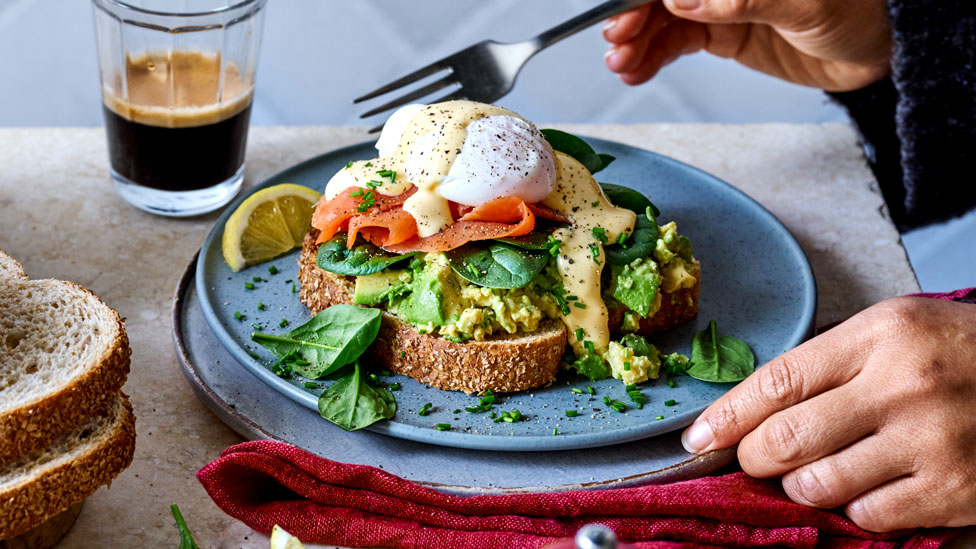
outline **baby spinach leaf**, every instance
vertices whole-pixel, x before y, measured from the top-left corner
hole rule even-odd
[[[348,305],[335,305],[324,310],[302,325],[283,335],[274,335],[261,332],[251,333],[251,339],[270,350],[275,356],[282,359],[294,353],[308,364],[297,362],[291,365],[292,369],[309,378],[316,379],[326,375],[354,361],[364,352],[377,336],[381,322],[381,313],[379,309],[361,308]]]
[[[606,154],[597,154],[588,143],[573,134],[553,129],[542,129],[541,131],[553,149],[567,154],[583,164],[590,173],[594,174],[607,167],[616,158]]]
[[[501,242],[474,242],[445,253],[451,268],[461,277],[479,286],[491,288],[520,288],[532,281],[543,269],[551,257],[548,252],[525,249]]]
[[[548,250],[551,245],[549,239],[556,229],[566,225],[563,223],[554,222],[536,217],[536,225],[532,232],[522,236],[514,237],[506,237],[495,239],[495,241],[507,243],[524,249],[533,250]]]
[[[658,235],[658,227],[655,217],[660,213],[650,200],[639,192],[623,186],[606,183],[601,183],[602,188],[610,201],[616,206],[632,210],[637,215],[633,233],[623,244],[613,244],[605,246],[607,262],[612,265],[625,266],[637,259],[651,256],[656,246]],[[647,217],[649,207],[652,215]]]
[[[693,365],[686,371],[689,376],[705,381],[714,382],[738,382],[745,378],[754,371],[755,363],[755,357],[748,345],[740,339],[723,334],[718,331],[716,323],[713,319],[709,324],[708,328],[695,334],[692,345],[692,359]]]
[[[173,504],[171,507],[171,511],[173,515],[180,533],[180,542],[179,549],[199,549],[199,548],[193,539],[186,523],[177,505]]]
[[[394,416],[396,409],[395,398],[387,388],[370,386],[361,375],[359,362],[355,362],[352,371],[336,381],[321,394],[318,401],[318,408],[322,417],[348,431],[358,430],[383,419],[388,419]]]
[[[317,264],[323,270],[337,274],[349,276],[355,276],[373,274],[381,271],[393,264],[413,256],[420,252],[412,252],[405,254],[393,254],[365,241],[358,240],[352,249],[346,249],[347,236],[341,233],[321,245],[318,250],[317,257]]]

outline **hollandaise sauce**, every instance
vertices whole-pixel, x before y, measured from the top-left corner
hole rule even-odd
[[[574,222],[568,227],[558,229],[553,236],[561,242],[557,265],[567,296],[577,298],[570,300],[569,313],[563,317],[568,329],[570,342],[577,354],[607,350],[610,340],[608,311],[601,295],[601,275],[605,262],[604,243],[616,241],[620,234],[631,234],[637,217],[633,211],[613,206],[603,193],[599,185],[587,169],[572,157],[556,151],[557,179],[555,189],[542,203],[568,217]],[[593,343],[593,349],[585,348],[588,341]],[[581,341],[576,334],[584,335]]]

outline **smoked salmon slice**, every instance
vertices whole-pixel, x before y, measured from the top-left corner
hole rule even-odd
[[[434,252],[448,251],[460,247],[468,242],[514,236],[522,236],[532,231],[535,225],[535,216],[524,201],[515,197],[503,197],[474,208],[460,219],[443,230],[429,237],[413,239],[400,243],[382,247],[395,253],[405,253],[413,251]]]
[[[321,243],[329,239],[339,231],[347,229],[349,219],[362,214],[358,209],[365,196],[366,192],[371,192],[375,201],[369,210],[387,211],[402,206],[405,200],[416,192],[416,186],[399,195],[389,196],[358,187],[351,187],[344,190],[330,200],[326,200],[324,194],[317,205],[312,217],[311,225],[321,231],[317,242]]]
[[[349,220],[347,243],[347,249],[351,249],[355,242],[357,234],[361,234],[369,242],[384,247],[401,243],[417,236],[417,227],[415,218],[409,213],[399,207],[388,211],[357,215]]]

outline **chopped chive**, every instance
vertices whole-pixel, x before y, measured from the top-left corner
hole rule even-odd
[[[279,322],[279,327],[284,328],[288,326],[289,325],[289,321],[286,319],[282,319],[280,323]]]
[[[587,351],[588,353],[593,354],[595,351],[594,343],[589,340],[587,340],[583,342],[584,347]]]
[[[392,383],[389,387],[390,390],[395,391],[400,390],[400,386],[401,387],[399,383]]]
[[[252,324],[251,327],[256,331],[262,331],[262,327],[258,324]]]
[[[603,399],[604,404],[609,405],[611,404],[611,398],[610,400],[609,396],[604,396]]]
[[[595,243],[591,243],[589,246],[592,256],[594,262],[599,263],[599,245]]]
[[[292,279],[288,279],[284,281],[285,284],[289,284],[293,282],[293,280]]]
[[[371,180],[366,183],[366,187],[371,190],[373,190],[377,188],[383,184],[380,181],[376,180]]]
[[[249,352],[248,355],[255,359],[260,359],[260,356],[255,353],[251,352]]]
[[[418,415],[423,416],[424,416],[428,415],[432,407],[432,403],[429,402],[424,404],[418,412]]]
[[[257,309],[262,311],[266,310],[266,306],[261,302],[259,301],[257,304]]]
[[[370,380],[374,383],[379,383],[379,379],[377,375],[373,373],[370,373],[368,376]]]
[[[580,302],[575,302],[573,303],[574,307],[581,309],[586,309],[587,306],[584,303]]]
[[[670,388],[674,388],[676,384],[675,384],[674,380],[668,380],[668,382],[667,383]]]
[[[297,289],[295,284],[293,283],[291,286],[291,293],[297,293]]]
[[[371,167],[372,165],[372,163],[371,162],[367,162],[364,166],[365,167]]]
[[[590,204],[594,207],[596,207],[600,205],[600,201],[598,200],[595,201],[591,203],[593,204]]]
[[[651,206],[648,206],[645,210],[645,215],[649,221],[656,223],[656,221]]]
[[[361,189],[355,189],[357,190],[351,192],[350,195],[352,197],[358,197],[363,195],[363,190]]]
[[[253,282],[260,282],[263,280],[260,276],[256,276],[252,278]]]
[[[627,405],[622,402],[616,400],[612,400],[609,405],[613,410],[619,413],[622,413],[627,410]]]
[[[665,401],[665,406],[673,406],[677,404],[678,403],[674,400],[673,399]]]
[[[578,296],[573,295],[569,295],[565,297],[566,301],[578,301]]]
[[[441,423],[436,425],[436,430],[441,431],[447,431],[451,429],[451,425],[446,423]]]
[[[245,315],[244,315],[238,311],[235,311],[234,316],[236,320],[241,321],[245,318]]]
[[[577,417],[578,415],[578,411],[574,409],[570,409],[565,411],[565,415],[568,417]]]
[[[304,385],[306,388],[313,389],[317,387],[317,385],[315,382],[307,381],[309,382],[305,382]]]
[[[345,170],[346,169],[350,168],[353,164],[353,161],[349,161],[345,166]]]
[[[481,273],[477,267],[472,263],[466,263],[468,271],[472,274],[472,275],[476,277],[481,275]]]
[[[592,229],[592,235],[600,242],[605,244],[609,242],[608,237],[604,228],[597,226]]]
[[[584,392],[580,389],[575,387],[571,389],[571,392],[574,394],[581,394]]]
[[[268,270],[271,275],[275,275],[279,272],[278,268],[274,265],[270,265],[272,266],[269,266]]]
[[[623,369],[626,371],[630,371],[631,369],[631,363],[629,362],[624,362],[623,365]]]
[[[587,388],[588,392],[592,395],[595,395],[596,393],[595,389],[591,386],[588,385]]]
[[[585,336],[585,331],[581,328],[577,328],[575,331],[575,336],[578,341],[582,341]]]
[[[244,285],[245,288],[249,290],[253,290],[254,288],[254,284],[250,282],[245,282]]]
[[[400,351],[399,356],[400,358],[404,358],[406,353],[404,352],[406,351]]]
[[[388,376],[392,375],[390,371],[386,370],[380,370],[379,373],[379,375],[384,376]]]
[[[409,268],[413,270],[415,270],[421,266],[422,266],[424,262],[419,258],[414,257],[409,264]]]
[[[660,415],[655,417],[655,420],[663,420],[664,418],[665,417]]]
[[[552,432],[553,436],[557,436],[559,433],[557,428],[554,428]]]
[[[636,389],[637,387],[637,385],[635,384],[625,385],[625,391],[632,391]]]
[[[616,240],[616,243],[622,245],[624,244],[628,237],[628,233],[621,232],[618,236]]]
[[[459,409],[456,409],[451,413],[458,414],[463,410]]]

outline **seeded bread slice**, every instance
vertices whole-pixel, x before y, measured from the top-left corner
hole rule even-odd
[[[132,409],[127,396],[120,392],[115,394],[102,413],[90,416],[47,447],[0,468],[0,541],[18,536],[77,504],[96,491],[99,486],[109,483],[131,463],[134,452],[136,434]]]
[[[97,410],[103,409],[120,390],[129,371],[130,350],[124,326],[118,314],[90,292],[70,282],[8,278],[0,286],[0,466],[45,447]]]
[[[4,279],[26,279],[26,274],[21,264],[0,248],[0,285],[4,284]]]

